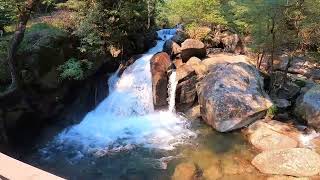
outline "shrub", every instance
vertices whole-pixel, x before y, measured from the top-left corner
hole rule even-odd
[[[92,62],[90,62],[87,60],[80,60],[80,61],[74,58],[71,58],[62,65],[59,66],[57,70],[60,71],[60,79],[63,80],[81,80],[85,78],[85,72],[90,69],[92,68]]]

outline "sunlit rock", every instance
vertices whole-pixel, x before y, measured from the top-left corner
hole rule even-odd
[[[308,125],[318,129],[320,128],[320,86],[318,85],[319,86],[315,86],[305,93],[305,94],[298,98],[296,105],[295,112],[296,114],[302,118],[307,121]]]
[[[299,148],[290,148],[286,149],[276,150],[262,152],[253,159],[252,164],[263,173],[269,174],[288,175],[299,177],[312,176],[317,175],[320,171],[320,155],[313,151],[309,149]]]
[[[171,62],[170,58],[168,54],[164,52],[163,52],[155,55],[154,55],[150,61],[151,67],[152,81],[153,101],[155,108],[160,108],[167,105],[167,99],[168,95],[167,92],[168,80],[167,71],[171,64]]]
[[[195,57],[193,57],[189,59],[186,64],[190,66],[194,69],[196,73],[199,77],[203,76],[207,73],[207,69],[206,67],[199,58]]]
[[[199,82],[197,89],[202,118],[206,123],[210,125],[218,131],[225,132],[241,128],[264,116],[266,112],[272,105],[270,99],[263,89],[263,80],[257,69],[245,63],[224,64],[219,64],[213,67],[207,76]]]
[[[280,133],[281,132],[286,132],[294,131],[293,128],[284,125],[282,126],[278,123],[272,123],[276,121],[269,122],[259,121],[249,126],[248,130],[250,143],[254,145],[258,150],[264,151],[278,149],[290,148],[294,148],[298,146],[298,142],[294,139],[284,134]]]
[[[204,58],[206,55],[206,49],[204,43],[201,42],[201,41],[193,39],[188,39],[184,41],[181,46],[181,57],[183,61],[183,62],[187,62],[190,58],[194,56],[200,58]]]

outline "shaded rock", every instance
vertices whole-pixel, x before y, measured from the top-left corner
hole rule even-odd
[[[232,64],[219,64],[212,68],[210,73],[198,83],[197,91],[203,120],[218,131],[223,132],[234,130],[245,126],[258,119],[262,118],[265,114],[268,108],[272,107],[272,103],[263,89],[263,80],[257,69],[245,63],[234,63]]]
[[[199,58],[193,57],[188,60],[190,61],[187,61],[186,65],[188,65],[192,67],[195,71],[197,75],[201,77],[202,76],[206,74],[207,73],[207,69],[206,67]]]
[[[193,39],[188,39],[184,41],[181,46],[181,57],[183,61],[183,62],[187,62],[190,58],[194,56],[194,57],[203,58],[206,56],[206,49],[204,43],[201,42],[201,41]]]
[[[294,58],[293,58],[289,66],[288,72],[294,74],[300,74],[304,76],[315,80],[319,80],[320,78],[320,64],[318,63],[309,61],[308,58],[300,57],[296,57]],[[284,71],[287,65],[289,59],[287,55],[282,55],[280,58],[281,62],[278,66],[279,69],[283,71]]]
[[[189,109],[184,113],[186,117],[187,115],[188,119],[194,120],[201,117],[200,109],[200,105],[197,105]]]
[[[309,90],[303,95],[299,97],[296,104],[295,113],[297,115],[303,119],[307,121],[308,125],[318,129],[320,128],[320,85],[316,85],[318,86],[315,86]]]
[[[275,105],[278,109],[286,109],[291,106],[291,102],[285,99],[273,99],[273,101]]]
[[[174,57],[181,53],[181,47],[175,42],[171,40],[167,40],[164,45],[163,50],[165,52],[171,56],[172,57]]]
[[[150,62],[151,67],[152,81],[153,101],[155,108],[160,108],[165,106],[168,104],[167,101],[168,94],[167,93],[167,88],[168,82],[167,71],[171,64],[171,62],[170,58],[168,54],[164,52],[157,54],[153,56]]]
[[[285,84],[278,90],[277,96],[280,98],[287,99],[292,99],[296,97],[299,93],[300,91],[300,87],[297,85],[293,83],[289,82]]]
[[[248,129],[249,133],[249,139],[250,143],[254,145],[257,149],[264,151],[272,150],[276,149],[293,148],[297,147],[298,146],[298,142],[290,137],[287,136],[276,131],[272,129],[271,125],[266,122],[260,121],[258,121],[251,125],[250,125]]]
[[[317,175],[320,171],[320,155],[313,151],[309,149],[299,148],[290,148],[286,149],[267,151],[263,152],[258,155],[253,159],[252,164],[263,173],[269,174],[288,175],[299,177],[308,176],[312,176]]]
[[[180,163],[175,169],[174,173],[172,177],[172,180],[194,180],[196,178],[197,174],[197,170],[195,164],[191,163]]]
[[[184,110],[191,107],[196,103],[197,97],[196,84],[198,81],[197,82],[197,78],[194,73],[193,76],[189,76],[184,80],[177,85],[176,94],[176,106],[178,111]]]
[[[173,36],[171,40],[179,44],[183,43],[187,38],[187,35],[184,31],[178,30],[174,36]]]

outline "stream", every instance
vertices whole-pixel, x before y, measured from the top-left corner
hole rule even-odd
[[[181,114],[175,113],[175,91],[177,83],[175,79],[175,72],[171,73],[169,80],[168,95],[169,108],[165,111],[154,111],[152,96],[152,87],[150,67],[150,60],[154,54],[161,52],[166,39],[170,39],[175,33],[176,29],[164,29],[157,32],[160,38],[155,47],[151,49],[133,64],[126,69],[120,78],[117,72],[109,78],[109,96],[105,99],[92,111],[88,113],[80,123],[67,128],[53,137],[47,137],[47,141],[39,143],[37,151],[28,156],[25,161],[30,164],[67,179],[170,179],[176,166],[183,162],[192,162],[197,164],[204,175],[212,176],[208,170],[213,168],[221,170],[222,174],[227,175],[249,173],[258,174],[255,169],[250,166],[250,162],[256,153],[246,141],[240,131],[226,134],[216,132],[201,122],[188,120]]]

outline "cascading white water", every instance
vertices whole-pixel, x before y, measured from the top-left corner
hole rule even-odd
[[[162,149],[173,149],[177,143],[181,143],[192,136],[195,136],[195,133],[188,129],[188,122],[181,117],[173,113],[174,109],[174,97],[176,85],[174,71],[170,78],[170,103],[169,111],[161,112],[154,112],[152,93],[152,79],[150,69],[150,60],[155,53],[162,51],[165,39],[170,39],[175,33],[176,29],[164,29],[157,32],[159,36],[162,40],[158,41],[156,46],[151,49],[133,64],[127,68],[119,78],[115,75],[111,76],[108,82],[110,90],[109,96],[94,110],[85,116],[81,123],[65,130],[56,137],[54,143],[61,147],[75,147],[83,152],[98,151],[102,149],[107,151],[112,150],[112,148],[139,146]]]
[[[174,114],[175,110],[175,99],[176,89],[178,82],[176,80],[176,71],[173,70],[170,75],[169,77],[168,92],[169,96],[168,100],[169,108],[168,107],[169,111],[169,112],[173,112]]]

